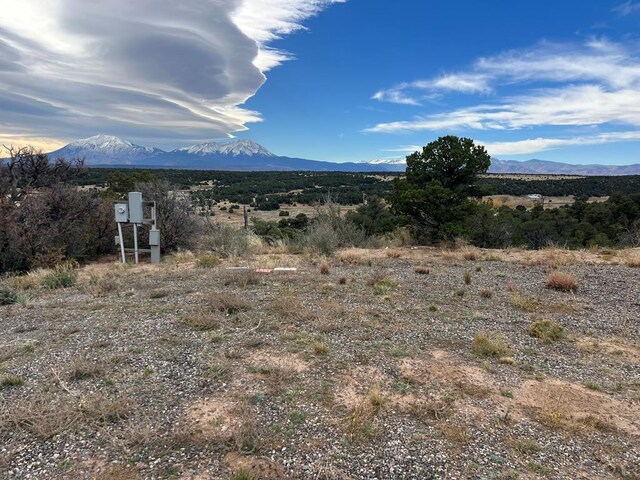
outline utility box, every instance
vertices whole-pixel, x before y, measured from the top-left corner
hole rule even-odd
[[[143,224],[143,206],[142,193],[138,192],[129,192],[128,196],[129,206],[129,223],[139,224]]]
[[[118,223],[129,223],[128,204],[124,203],[115,203],[115,221]]]
[[[152,246],[160,246],[160,230],[151,229],[149,232],[149,245]]]

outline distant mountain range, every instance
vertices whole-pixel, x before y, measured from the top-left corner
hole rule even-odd
[[[281,156],[275,155],[262,146],[250,140],[243,139],[227,142],[209,142],[168,151],[152,147],[143,147],[113,136],[97,135],[89,138],[75,141],[49,154],[52,158],[84,158],[88,166],[151,168],[170,168],[251,171],[293,171],[298,170],[309,171],[386,172],[404,171],[406,167],[404,160],[389,160],[385,159],[362,162],[338,163]],[[549,174],[570,175],[640,175],[640,164],[620,166],[608,165],[577,165],[533,159],[526,161],[504,160],[493,158],[489,173]]]
[[[60,149],[49,153],[51,157],[84,158],[87,166],[118,167],[194,169],[213,170],[262,171],[345,171],[349,172],[392,171],[404,171],[404,167],[392,166],[388,168],[366,163],[337,163],[281,156],[277,156],[253,141],[242,139],[229,142],[210,142],[177,149],[170,151],[165,151],[155,148],[142,147],[116,137],[105,135],[98,135],[89,138],[75,141]]]

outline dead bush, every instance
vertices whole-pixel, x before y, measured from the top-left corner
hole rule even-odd
[[[220,317],[216,314],[200,312],[200,313],[191,314],[183,318],[183,323],[188,326],[194,330],[201,331],[205,331],[216,330],[220,328],[221,324]]]
[[[552,289],[565,292],[575,292],[578,287],[576,279],[572,275],[560,272],[553,271],[548,274],[546,286],[548,289]]]
[[[209,304],[212,309],[229,314],[233,314],[250,309],[250,304],[242,298],[233,294],[215,293],[210,296]]]

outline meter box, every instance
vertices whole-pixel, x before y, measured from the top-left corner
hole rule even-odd
[[[159,246],[160,244],[160,230],[151,229],[149,232],[149,245],[152,246]]]
[[[115,221],[119,223],[127,223],[129,220],[128,208],[128,204],[124,203],[115,203]]]
[[[138,192],[129,192],[128,196],[129,206],[129,223],[139,224],[143,224],[143,204],[142,193]]]

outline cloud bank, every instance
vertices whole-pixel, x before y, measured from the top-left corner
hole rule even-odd
[[[89,2],[85,0],[9,0],[3,3],[3,14],[0,18],[0,127],[5,137],[75,138],[104,131],[142,141],[174,141],[220,137],[246,129],[246,123],[261,121],[259,113],[241,107],[265,82],[264,73],[291,58],[291,54],[269,48],[270,42],[304,28],[302,22],[330,5],[345,0],[183,0],[177,3],[158,0],[111,0],[107,2]]]
[[[611,134],[597,132],[589,137],[576,137],[572,139],[536,139],[494,143],[495,153],[531,153],[561,146],[595,144],[637,139],[640,126],[640,59],[636,45],[626,45],[601,39],[593,39],[582,45],[561,45],[544,43],[528,50],[509,51],[501,54],[476,60],[469,70],[429,79],[403,83],[378,92],[373,97],[378,100],[419,106],[426,97],[454,92],[468,94],[470,106],[418,116],[411,119],[378,124],[364,131],[378,133],[393,133],[431,131],[472,130],[513,131],[545,126],[559,128],[599,128],[621,131]],[[479,93],[483,96],[480,102],[473,101]]]

